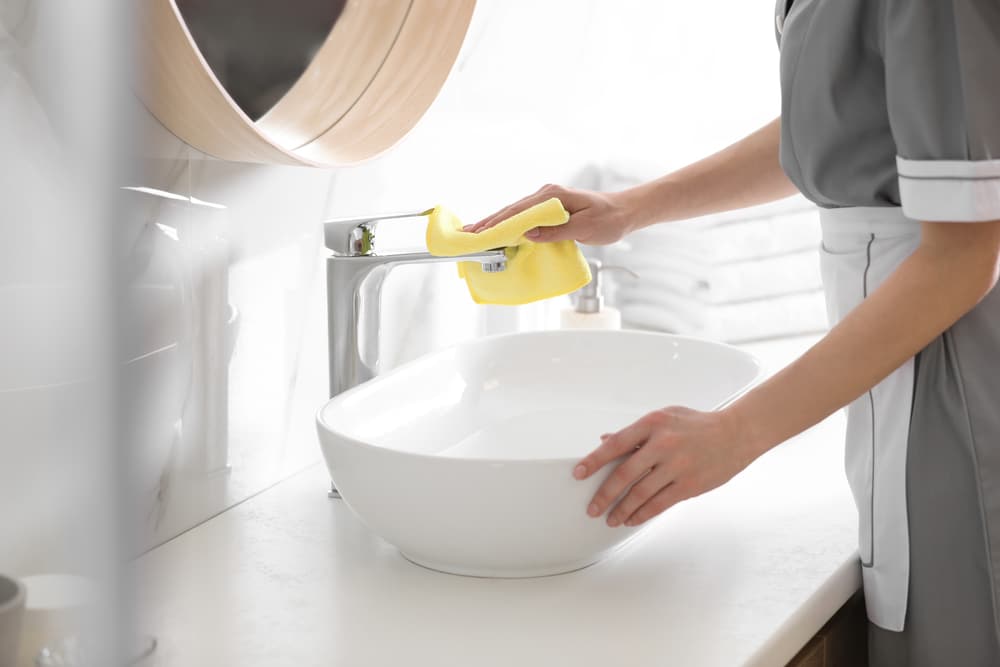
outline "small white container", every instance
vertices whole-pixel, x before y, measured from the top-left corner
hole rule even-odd
[[[70,574],[41,574],[21,578],[26,592],[26,600],[21,640],[19,665],[34,665],[36,657],[42,648],[55,642],[80,635],[84,628],[87,616],[96,602],[97,588],[93,580]]]
[[[564,308],[560,314],[560,329],[593,329],[616,330],[621,328],[621,313],[613,307],[603,307],[600,311],[591,313],[579,311],[574,308]]]

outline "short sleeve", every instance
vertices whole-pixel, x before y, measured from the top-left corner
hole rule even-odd
[[[887,110],[896,147],[900,196],[904,214],[911,219],[929,221],[984,221],[1000,219],[1000,0],[886,0],[881,33],[886,80]]]

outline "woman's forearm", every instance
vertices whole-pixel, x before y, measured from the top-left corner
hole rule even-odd
[[[723,411],[748,447],[747,458],[753,458],[811,426],[863,394],[931,342],[977,304],[996,284],[1000,251],[1000,221],[979,223],[923,223],[921,245],[869,296],[802,357]]]
[[[608,510],[607,525],[638,525],[682,501],[722,485],[767,450],[812,425],[864,393],[915,354],[972,308],[996,285],[1000,263],[1000,221],[978,223],[924,223],[920,246],[868,297],[802,357],[768,381],[720,412],[705,412],[674,406],[655,411],[614,433],[606,434],[597,448],[577,464],[572,474],[584,480],[615,460],[619,462],[594,495],[586,512],[593,518]]]
[[[734,144],[717,153],[661,178],[624,191],[620,195],[629,207],[632,230],[656,223],[683,219],[765,203],[793,195],[798,191],[781,169],[779,161],[780,122],[779,118]]]

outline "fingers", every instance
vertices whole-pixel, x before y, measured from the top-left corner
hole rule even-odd
[[[586,511],[592,517],[600,516],[613,505],[607,516],[607,526],[638,526],[680,502],[699,495],[724,484],[753,460],[738,441],[739,435],[715,412],[701,412],[681,407],[669,407],[648,414],[616,434],[602,437],[603,443],[580,462],[574,472],[576,479],[585,479],[618,457],[619,465],[603,480]]]
[[[463,227],[463,231],[473,233],[478,233],[490,228],[511,217],[549,198],[548,196],[539,191],[512,204],[505,207],[499,211],[474,224]]]
[[[633,485],[609,514],[607,520],[608,526],[615,527],[625,522],[641,507],[672,482],[666,468],[662,466],[658,466]]]
[[[569,222],[561,225],[550,227],[540,227],[532,229],[525,233],[525,237],[532,241],[540,243],[545,243],[566,240],[575,240],[575,233],[577,229],[571,217]]]
[[[624,525],[630,527],[637,526],[660,514],[680,502],[689,498],[690,494],[678,483],[674,482],[662,488],[648,500],[644,503],[624,521]]]
[[[650,413],[617,433],[601,435],[602,444],[581,461],[574,470],[574,478],[585,479],[616,459],[630,454],[607,478],[593,497],[586,511],[592,517],[599,517],[614,504],[614,508],[608,515],[607,524],[612,527],[624,524],[631,526],[640,524],[683,499],[670,468],[673,457],[662,441],[663,430],[672,419],[668,411],[663,410]]]
[[[510,205],[476,223],[464,226],[461,231],[473,233],[478,233],[490,228],[512,216],[553,197],[557,197],[564,190],[558,186],[549,184],[544,186],[534,193]]]
[[[602,435],[602,444],[578,463],[573,473],[577,479],[585,479],[590,476],[615,459],[632,451],[641,446],[648,438],[651,432],[651,425],[647,419],[643,418],[615,434],[608,434]]]
[[[623,496],[630,487],[648,474],[650,470],[655,464],[649,453],[640,449],[620,463],[603,483],[593,497],[588,507],[587,511],[590,516],[595,517],[602,515],[610,506]]]
[[[538,195],[536,194],[520,200],[508,206],[480,221],[474,224],[463,227],[462,231],[473,233],[478,233],[490,228],[512,216],[522,211],[527,209],[543,200],[537,199]]]

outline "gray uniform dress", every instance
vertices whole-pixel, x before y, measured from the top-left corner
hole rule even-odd
[[[775,22],[781,49],[782,114],[781,162],[798,189],[820,206],[823,231],[822,267],[830,317],[834,323],[875,290],[920,243],[920,221],[982,222],[1000,219],[1000,0],[778,0]],[[871,630],[870,651],[873,666],[1000,666],[1000,291],[999,287],[935,341],[848,408],[847,474],[859,509],[859,547]]]

